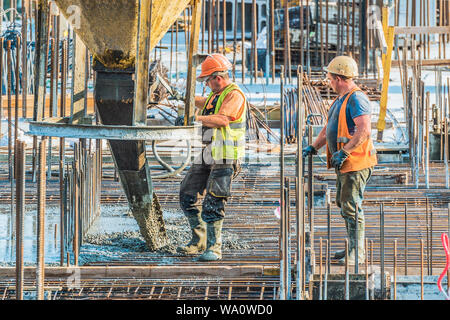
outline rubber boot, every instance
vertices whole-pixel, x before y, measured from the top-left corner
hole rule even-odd
[[[190,242],[185,246],[176,248],[178,252],[188,255],[192,255],[202,253],[206,248],[206,224],[201,217],[201,213],[197,213],[199,214],[187,216],[191,228],[192,234],[192,238]]]
[[[221,234],[222,230],[223,219],[210,223],[207,223],[207,250],[197,259],[200,261],[213,261],[220,260],[222,257],[221,246],[222,248],[222,238]]]
[[[344,250],[340,250],[335,252],[334,255],[334,259],[340,260],[340,259],[344,258],[346,253],[344,248]],[[347,232],[347,234],[349,234],[348,227],[348,223],[347,218],[344,218],[345,225]]]
[[[358,264],[364,264],[365,260],[365,249],[364,240],[365,236],[364,223],[358,222],[358,235],[356,235],[356,225],[354,220],[348,218],[349,231],[348,236],[349,234],[349,246],[348,265],[355,265],[355,251],[356,253],[355,247],[358,246]],[[345,265],[345,256],[339,260],[339,265]]]

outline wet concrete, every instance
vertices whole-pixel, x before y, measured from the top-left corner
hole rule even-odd
[[[181,210],[169,209],[163,211],[163,216],[165,221],[167,237],[167,241],[165,245],[154,251],[149,251],[147,247],[144,239],[138,230],[138,228],[131,215],[124,215],[125,210],[118,214],[117,207],[106,208],[102,207],[102,215],[99,220],[91,230],[87,236],[81,249],[80,260],[82,264],[87,264],[100,261],[113,261],[128,260],[137,256],[141,259],[158,257],[160,264],[171,264],[176,262],[176,258],[185,256],[176,251],[177,247],[187,244],[191,238],[191,233],[188,223]],[[236,235],[226,229],[222,231],[223,245],[223,252],[229,252],[233,250],[250,249],[250,247],[247,243],[240,241]],[[116,224],[104,223],[104,221],[110,221],[116,219]]]
[[[139,227],[129,209],[127,204],[119,205],[102,205],[100,217],[96,220],[81,246],[79,261],[80,265],[116,261],[128,261],[132,263],[137,260],[145,261],[146,258],[153,261],[157,258],[159,264],[174,264],[183,256],[176,252],[176,248],[189,242],[191,235],[187,220],[180,209],[167,209],[162,211],[166,226],[167,236],[166,244],[157,250],[151,252],[147,247],[146,242],[139,231]],[[47,265],[54,266],[59,265],[60,254],[59,225],[60,214],[58,206],[47,206],[45,224],[45,261]],[[15,229],[14,224],[10,227],[10,205],[0,205],[0,266],[15,266],[15,240],[10,240],[10,228]],[[35,205],[26,205],[24,232],[24,262],[26,266],[35,265],[37,252],[36,247],[37,210]],[[227,230],[226,226],[222,233],[224,253],[235,250],[252,249],[248,243],[239,241],[238,236]]]

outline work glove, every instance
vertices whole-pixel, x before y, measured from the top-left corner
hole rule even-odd
[[[180,115],[182,116],[178,116],[175,121],[175,126],[184,126],[184,115]]]
[[[349,155],[349,153],[348,153],[342,149],[339,150],[334,153],[333,154],[331,160],[331,165],[338,170],[340,170],[341,169],[344,162],[348,157]]]
[[[308,146],[302,150],[302,154],[303,158],[305,158],[310,155],[313,154],[311,155],[315,155],[317,154],[317,150],[311,145]]]

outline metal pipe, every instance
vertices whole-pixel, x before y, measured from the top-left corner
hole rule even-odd
[[[365,300],[369,300],[369,277],[368,272],[369,274],[368,261],[368,239],[364,239],[365,251],[366,252],[365,257]]]
[[[398,299],[397,298],[397,239],[395,239],[394,242],[394,265],[393,269],[394,269],[393,273],[394,287],[394,300]]]
[[[3,64],[4,57],[3,59],[4,53],[4,48],[3,50],[4,44],[4,37],[0,38],[0,81],[3,82],[3,69],[4,63]],[[3,87],[4,86],[0,85],[0,96],[2,97],[0,100],[0,133],[1,131],[2,127],[3,109]],[[1,31],[1,26],[0,28],[0,33]]]
[[[80,178],[80,143],[74,145],[74,159],[73,163],[74,187],[73,193],[74,203],[74,230],[73,243],[74,265],[78,267],[79,243],[79,208],[80,210],[79,201],[79,197],[80,192],[79,190],[80,186],[79,182]]]
[[[24,250],[23,242],[24,234],[24,216],[25,194],[25,143],[21,141],[18,141],[15,160],[17,188],[16,189],[16,300],[23,300],[24,276],[24,262],[23,258]]]
[[[291,260],[290,245],[290,179],[287,177],[285,177],[285,199],[284,222],[284,228],[285,232],[284,243],[284,260],[285,262],[284,267],[285,287],[285,291],[284,295],[287,300],[291,300],[291,275],[290,271],[291,269],[290,264]]]
[[[355,264],[354,269],[355,274],[358,274],[359,272],[359,255],[358,257],[359,251],[358,235],[359,227],[358,228],[359,220],[358,222],[359,215],[358,213],[359,209],[358,205],[356,202],[355,207],[355,242],[356,240],[355,247]]]
[[[242,63],[242,82],[244,85],[245,81],[245,63],[246,59],[245,54],[245,1],[241,0],[241,53],[242,59],[241,57]]]
[[[303,213],[302,220],[302,237],[301,241],[302,251],[302,293],[304,293],[306,289],[306,263],[305,259],[306,245],[305,247],[306,242],[305,235],[306,235],[305,226],[305,216]],[[305,190],[305,186],[304,182],[302,182],[303,186],[302,185],[302,190]]]
[[[234,8],[233,31],[233,63],[232,70],[233,82],[235,82],[236,77],[235,72],[236,74],[236,65],[237,37],[237,24],[238,18],[237,20],[238,14],[238,0],[234,0]]]
[[[206,0],[205,0],[203,1],[202,2],[202,10],[201,25],[202,43],[202,52],[206,51],[205,50],[205,33],[206,25],[205,27],[206,21]],[[173,34],[173,26],[172,24],[171,31]],[[171,47],[172,45],[172,39],[171,41]],[[171,50],[172,52],[172,47]],[[171,36],[172,38],[172,35]]]
[[[424,257],[423,247],[424,247],[423,239],[420,239],[420,272],[421,290],[421,300],[423,300],[424,296]]]
[[[320,32],[320,65],[323,66],[325,65],[324,58],[324,50],[323,45],[324,47],[323,40],[323,1],[321,0],[319,3],[320,11],[319,15],[320,19],[319,18]],[[318,2],[319,1],[316,1],[316,6]],[[323,68],[322,70],[322,76],[323,74]]]
[[[374,258],[373,247],[374,245],[373,240],[370,240],[370,269],[372,272],[373,268],[373,264],[374,266],[373,259]],[[374,300],[375,290],[375,289],[371,291],[371,300]]]
[[[430,246],[430,242],[429,231],[430,227],[429,222],[429,210],[428,197],[424,200],[426,200],[425,207],[426,211],[425,209],[426,233],[426,243],[427,261],[427,271],[429,276],[430,274],[430,259],[429,261],[430,255],[430,250],[429,252]]]
[[[444,156],[445,176],[445,188],[448,189],[450,188],[449,166],[449,161],[448,157],[449,153],[449,119],[446,115],[444,123]]]
[[[311,68],[310,63],[311,65],[310,48],[310,36],[309,38],[310,32],[310,24],[309,17],[310,19],[309,10],[309,0],[306,0],[306,5],[308,12],[306,19],[306,36],[307,34],[306,43],[306,67],[308,76],[312,75],[311,74]]]
[[[425,181],[426,189],[429,189],[430,185],[429,178],[429,146],[429,122],[430,102],[430,93],[428,90],[426,93],[426,100],[425,121],[425,141],[426,145],[424,149],[425,155]]]
[[[176,82],[178,83],[179,76],[178,71],[178,21],[176,21],[175,24],[175,74]],[[208,34],[208,53],[210,53],[210,32]]]
[[[330,189],[327,188],[326,194],[327,208],[327,240],[329,244],[327,251],[327,255],[330,256],[331,244],[332,243],[331,236],[331,200]],[[327,260],[327,269],[330,270],[331,268],[331,261],[329,260]]]
[[[8,170],[8,178],[12,183],[13,177],[13,164],[12,143],[12,94],[11,90],[12,82],[12,73],[11,66],[12,62],[11,53],[11,40],[7,40],[7,88],[8,110]],[[12,188],[11,191],[12,193]]]
[[[323,292],[322,267],[323,260],[322,251],[323,244],[322,241],[322,237],[320,237],[319,246],[319,300],[323,300]]]
[[[223,40],[223,49],[222,51],[224,55],[226,52],[226,34],[227,24],[226,17],[227,19],[226,8],[226,0],[224,0],[222,1],[223,5]]]
[[[350,28],[349,30],[350,24],[350,17],[349,19],[350,11],[349,13],[350,5],[349,0],[346,0],[346,23],[345,21],[346,27],[346,51],[347,55],[351,55],[350,49],[350,45],[349,41],[350,37]]]
[[[28,83],[28,57],[27,53],[28,27],[28,16],[25,8],[22,8],[22,116],[24,119],[27,118],[27,105]]]
[[[216,27],[216,51],[218,52],[220,51],[220,47],[219,45],[220,41],[219,37],[220,23],[220,0],[215,0],[217,1],[216,10],[216,22],[217,20]]]
[[[38,300],[44,300],[45,258],[45,217],[46,195],[46,159],[45,155],[46,149],[46,139],[44,136],[39,143],[39,149],[38,160],[39,164],[38,179],[38,214],[37,237],[37,257],[36,280],[37,287],[36,298]]]
[[[286,285],[284,281],[284,266],[287,262],[284,258],[283,251],[283,246],[285,239],[286,234],[284,229],[285,201],[285,192],[284,187],[285,183],[284,178],[284,127],[285,123],[284,114],[284,77],[282,73],[280,80],[280,107],[281,117],[280,140],[280,268],[283,272],[280,272],[280,299],[286,299],[285,292],[284,290]]]
[[[328,265],[329,263],[330,258],[329,253],[329,243],[328,239],[325,240],[326,246],[326,260],[324,281],[324,285],[323,300],[327,300],[328,282],[328,275],[330,272]]]
[[[407,205],[405,202],[404,209],[404,274],[407,275],[408,275],[408,237],[407,218]]]
[[[346,254],[345,257],[345,291],[344,289],[345,300],[350,300],[349,287],[349,267],[348,254]],[[345,239],[345,252],[348,252],[348,239]]]
[[[337,35],[337,39],[336,44],[337,42],[336,49],[336,53],[337,55],[341,55],[341,42],[340,44],[341,38],[340,34],[341,32],[340,20],[341,14],[341,1],[343,0],[338,0],[336,1],[337,9],[336,21]]]
[[[382,202],[380,205],[380,244],[381,274],[381,299],[385,300],[385,255],[384,248],[385,250],[384,243],[384,207]]]
[[[59,155],[59,172],[60,194],[60,226],[60,266],[64,266],[65,252],[65,234],[67,231],[64,226],[65,226],[64,222],[66,218],[65,213],[66,209],[65,199],[64,201],[65,194],[64,190],[65,162],[65,138],[60,138]],[[61,64],[61,86],[60,109],[60,116],[65,118],[66,100],[67,69],[67,38],[62,43],[62,51],[61,55],[62,59]]]
[[[430,224],[429,247],[429,275],[432,275],[433,273],[433,207],[431,202],[430,211]]]
[[[326,50],[325,51],[325,64],[328,64],[329,58],[329,50],[328,46],[329,42],[329,26],[329,0],[326,0],[326,22],[325,31],[326,29],[325,46]]]
[[[298,96],[297,115],[297,122],[298,126],[297,135],[297,164],[296,168],[297,182],[297,203],[296,201],[297,209],[297,258],[297,300],[300,300],[302,295],[301,287],[302,279],[302,274],[303,256],[301,250],[301,241],[304,237],[304,212],[305,214],[304,202],[305,198],[303,184],[303,173],[302,169],[303,165],[302,148],[303,122],[304,117],[303,110],[303,77],[302,79],[303,69],[301,65],[297,68],[297,92]]]
[[[253,0],[252,3],[252,48],[254,76],[253,78],[255,82],[256,83],[258,79],[258,51],[256,45],[258,29],[257,22],[257,13],[256,0]]]
[[[270,16],[269,14],[270,20],[270,49],[271,63],[272,83],[276,82],[275,81],[275,70],[276,68],[275,63],[276,65],[275,58],[275,47],[274,26],[274,12],[275,0],[269,0],[270,2]]]
[[[288,1],[285,1],[284,12],[284,37],[283,35],[284,43],[284,49],[283,56],[284,60],[285,76],[289,78],[289,82],[291,83],[291,75],[290,54],[290,37],[289,16],[289,8]]]
[[[310,154],[308,160],[308,213],[310,229],[310,234],[311,242],[313,245],[314,241],[314,203],[313,205],[314,200],[313,171],[313,156],[314,155]],[[312,126],[310,123],[308,126],[308,145],[311,145],[313,141],[313,137]]]
[[[14,132],[14,151],[16,154],[17,144],[18,135],[19,121],[19,111],[20,89],[19,91],[20,83],[20,48],[20,37],[18,34],[16,37],[16,53],[15,76],[15,114],[14,125],[15,123]],[[16,177],[16,174],[14,169],[14,177]]]
[[[266,0],[266,8],[265,12],[266,16],[266,44],[265,65],[265,73],[266,85],[269,85],[269,79],[270,59],[270,41],[271,43],[270,35],[271,35],[269,30],[270,28],[270,9],[269,11],[270,4],[270,0]]]
[[[355,22],[356,18],[356,7],[355,3],[357,3],[353,0],[352,3],[352,47],[351,51],[352,53],[352,57],[355,57],[355,40],[356,26]]]
[[[12,149],[12,140],[13,142],[12,133],[12,84],[12,68],[11,45],[11,40],[7,40],[7,88],[8,110],[8,178],[10,182],[10,192],[11,196],[10,201],[10,221],[11,241],[14,240],[15,235],[14,224],[14,175],[14,166],[13,161],[14,157]],[[11,257],[12,255],[12,246],[11,248]]]

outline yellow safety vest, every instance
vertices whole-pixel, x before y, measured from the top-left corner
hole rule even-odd
[[[247,101],[244,94],[236,84],[232,83],[226,87],[220,95],[214,110],[214,114],[217,114],[227,94],[236,89],[244,98],[244,109],[240,118],[230,122],[226,127],[217,128],[213,128],[212,141],[212,158],[215,160],[221,160],[225,159],[232,160],[237,160],[244,157],[245,153],[246,116]],[[214,94],[212,91],[208,97],[202,110],[203,112]]]

